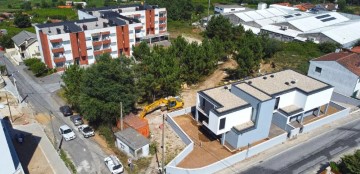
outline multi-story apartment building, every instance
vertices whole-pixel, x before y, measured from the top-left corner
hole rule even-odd
[[[37,38],[39,42],[39,48],[43,62],[50,68],[55,68],[58,70],[64,70],[65,67],[72,64],[87,65],[94,63],[96,57],[104,53],[108,53],[114,58],[118,57],[123,54],[131,56],[133,47],[143,41],[150,43],[158,42],[167,39],[168,35],[167,30],[167,13],[165,8],[158,8],[157,6],[143,5],[127,5],[125,6],[107,7],[78,10],[78,14],[79,20],[75,21],[68,21],[56,23],[40,24],[35,26]]]

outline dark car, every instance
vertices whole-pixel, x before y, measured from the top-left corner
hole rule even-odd
[[[81,116],[79,115],[74,115],[70,117],[70,119],[74,124],[76,126],[83,124],[83,121]]]
[[[60,109],[60,113],[61,111],[64,116],[68,116],[73,115],[73,113],[70,107],[71,106],[64,105],[66,106],[61,106]]]

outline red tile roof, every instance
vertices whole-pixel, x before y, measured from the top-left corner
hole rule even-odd
[[[360,55],[355,53],[347,52],[340,52],[338,53],[333,53],[327,54],[318,58],[317,58],[312,61],[335,61],[340,64],[346,68],[350,71],[359,76],[360,76]]]
[[[302,3],[294,6],[302,11],[306,11],[310,9],[315,7],[316,6],[310,3]]]
[[[286,7],[291,7],[291,4],[287,2],[284,2],[280,3],[276,3],[277,5],[288,6]]]
[[[355,46],[357,47],[354,47],[350,50],[355,53],[360,53],[360,46]]]

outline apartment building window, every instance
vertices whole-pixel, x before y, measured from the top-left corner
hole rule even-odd
[[[92,47],[90,46],[91,47],[87,47],[87,50],[92,50]]]
[[[64,67],[65,62],[59,62],[54,64],[56,65],[54,66],[59,67]]]
[[[116,33],[111,33],[110,36],[116,36]]]
[[[88,59],[93,59],[95,57],[93,56],[88,56]]]
[[[155,21],[155,24],[158,24],[159,21]]]
[[[220,119],[219,130],[221,130],[225,128],[226,117],[224,118],[222,118]]]
[[[134,42],[134,39],[130,39],[130,42]]]
[[[112,42],[111,45],[111,46],[115,46],[116,44],[116,42]]]
[[[86,41],[91,41],[91,37],[86,37]]]
[[[117,54],[117,51],[112,51],[111,54]]]
[[[157,14],[155,14],[155,16],[160,16]]]
[[[64,54],[70,54],[71,52],[71,50],[65,50]]]
[[[318,67],[316,67],[315,70],[315,72],[320,73],[322,72],[322,68]]]

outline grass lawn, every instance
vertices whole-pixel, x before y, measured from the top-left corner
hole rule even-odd
[[[170,33],[170,37],[172,38],[176,38],[178,36],[182,34],[186,34],[188,36],[193,37],[198,39],[202,39],[201,32],[200,30],[192,26],[191,26],[190,22],[176,21],[170,21],[169,19],[168,24],[168,32]]]
[[[27,13],[34,16],[33,20],[32,18],[32,23],[41,23],[45,22],[48,18],[48,17],[53,18],[59,18],[69,20],[76,20],[78,19],[77,15],[77,11],[74,9],[66,9],[52,8],[48,8],[46,9],[34,9],[30,11],[27,11]]]
[[[285,69],[292,69],[304,74],[307,74],[308,69],[310,60],[318,57],[324,54],[316,47],[318,46],[313,43],[304,43],[294,42],[290,42],[288,43],[282,43],[284,44],[284,48],[283,50],[278,52],[271,58],[265,61],[268,62],[274,62],[275,64],[275,68],[267,71],[267,72],[272,71],[277,71]]]

